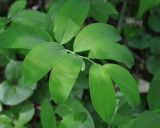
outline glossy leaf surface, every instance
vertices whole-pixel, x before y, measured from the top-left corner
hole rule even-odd
[[[137,83],[130,73],[124,68],[118,65],[114,64],[106,64],[104,67],[109,75],[110,75],[111,79],[119,86],[120,90],[123,94],[127,100],[130,105],[133,106],[138,106],[140,103],[140,99],[138,89],[138,85]]]
[[[150,85],[150,88],[148,94],[148,101],[150,108],[150,109],[155,110],[160,110],[160,99],[159,101],[160,97],[160,92],[159,94],[160,90],[160,70],[158,70],[155,74],[155,75]]]
[[[41,31],[38,30],[33,28],[22,26],[13,26],[9,28],[1,33],[0,34],[0,38],[1,42],[0,44],[0,48],[17,48],[30,49],[38,45],[38,44],[47,42],[52,40],[50,36],[47,32],[41,30]]]
[[[62,7],[58,13],[57,14],[54,24],[54,31],[56,40],[62,44],[64,44],[68,42],[70,40],[79,32],[81,27],[87,16],[89,9],[89,1],[87,0],[68,0]]]
[[[52,106],[49,102],[48,100],[44,100],[42,103],[40,115],[43,128],[57,128],[56,119],[54,114],[55,114]]]
[[[78,35],[75,40],[74,45],[74,51],[76,52],[89,51],[89,56],[90,58],[99,59],[106,59],[113,60],[124,63],[125,64],[129,67],[131,67],[133,64],[134,60],[132,55],[127,48],[121,46],[120,44],[116,43],[116,42],[120,40],[120,36],[118,32],[113,26],[101,23],[96,23],[91,25],[90,25],[83,29]]]
[[[50,77],[49,84],[50,93],[53,98],[57,103],[61,103],[65,101],[68,97],[73,87],[76,82],[77,79],[82,66],[82,61],[78,56],[70,54],[66,55],[64,55],[58,62],[58,64],[53,67]]]
[[[23,71],[24,81],[29,84],[30,83],[34,83],[38,81],[50,71],[54,65],[54,64],[58,62],[58,58],[59,59],[66,53],[63,47],[57,43],[51,42],[49,43],[47,43],[41,44],[31,50],[27,55],[23,63]]]
[[[110,121],[115,111],[116,105],[116,96],[112,81],[110,77],[107,72],[106,72],[102,66],[98,65],[93,65],[90,70],[89,75],[89,87],[91,99],[93,106],[94,107],[96,111],[104,121]]]

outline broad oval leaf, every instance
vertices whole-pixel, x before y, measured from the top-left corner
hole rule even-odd
[[[146,65],[147,63],[147,68],[150,73],[153,74],[160,68],[160,57],[155,55],[156,56],[150,56],[149,59],[148,58]]]
[[[10,60],[10,61],[6,67],[5,69],[5,73],[6,79],[10,82],[14,82],[15,80],[19,80],[21,76],[21,67],[22,63],[20,61]]]
[[[42,104],[40,114],[40,116],[43,128],[57,128],[57,125],[55,115],[54,114],[56,113],[54,113],[52,105],[50,104],[48,100],[45,99]]]
[[[63,118],[67,116],[68,115],[75,113],[80,113],[84,114],[82,113],[86,114],[86,117],[83,121],[79,120],[81,121],[80,126],[78,122],[77,124],[79,125],[75,128],[95,128],[94,122],[90,114],[87,109],[83,106],[81,102],[75,98],[71,98],[69,99],[63,104],[59,105],[56,109],[56,113]]]
[[[144,33],[143,34],[139,34],[128,39],[128,45],[133,48],[135,48],[141,50],[148,48],[150,46],[152,37],[148,34]]]
[[[114,6],[108,1],[102,0],[93,0],[91,3],[91,7],[90,12],[89,14],[96,20],[99,22],[104,22],[104,23],[108,20],[110,16],[115,15],[119,14],[118,13]]]
[[[121,45],[117,43],[106,43],[105,46],[101,46],[97,47],[94,48],[94,51],[90,51],[89,56],[89,58],[98,59],[103,59],[114,60],[125,64],[130,68],[132,67],[134,63],[134,59],[133,56],[130,51],[126,47]]]
[[[160,13],[159,16],[156,12],[156,14],[152,14],[149,18],[148,23],[149,27],[154,31],[158,33],[159,31],[160,33],[160,23],[159,25],[160,17]]]
[[[28,87],[27,88],[24,82],[23,84],[21,71],[22,63],[18,61],[11,60],[9,64],[7,66],[5,70],[5,76],[7,80],[3,81],[0,85],[0,100],[3,104],[8,105],[12,105],[10,106],[16,105],[24,101],[31,96],[36,87],[36,84],[33,84]]]
[[[58,60],[59,59],[66,53],[65,50],[60,44],[52,42],[48,42],[50,43],[44,43],[39,45],[31,50],[27,55],[23,63],[23,74],[24,80],[27,84],[34,83],[41,79],[43,76],[47,74]]]
[[[73,113],[68,115],[64,117],[60,124],[58,128],[79,128],[86,118],[86,113],[82,112],[78,112],[80,113]]]
[[[12,125],[12,120],[8,115],[4,114],[0,114],[0,123],[2,128],[12,128],[13,124]]]
[[[62,7],[65,2],[65,0],[57,0],[59,1],[55,1],[51,8],[49,10],[47,16],[46,24],[45,25],[45,29],[51,34],[53,38],[55,37],[54,34],[54,24],[55,18],[61,7]]]
[[[17,0],[19,1],[15,1],[12,5],[9,10],[8,17],[9,18],[13,17],[14,16],[18,13],[24,9],[27,3],[27,1],[25,0]]]
[[[160,128],[160,122],[159,124],[160,120],[160,114],[155,112],[149,111],[147,111],[143,113],[133,122],[133,124],[131,128]]]
[[[5,81],[1,83],[0,86],[0,100],[3,104],[7,105],[12,106],[19,104],[27,99],[32,95],[34,90],[36,86],[37,85],[32,85],[31,89],[30,87],[26,87],[25,85],[21,85],[20,83],[17,85],[11,85],[6,81]]]
[[[33,117],[35,113],[34,105],[29,102],[24,102],[24,103],[17,106],[11,108],[12,113],[13,112],[12,114],[17,117],[19,118],[15,119],[13,118],[14,125],[16,125],[13,127],[20,128],[25,126],[23,125],[25,125],[32,120]]]
[[[150,42],[151,42],[150,49],[151,53],[157,56],[160,56],[160,49],[159,51],[160,47],[160,42],[159,44],[160,40],[160,37],[155,37],[153,38],[152,38]]]
[[[22,104],[10,107],[7,111],[3,111],[2,115],[1,113],[0,116],[0,124],[1,128],[14,128],[12,127],[19,128],[24,128],[27,124],[28,123],[30,122],[33,117],[35,113],[34,105],[29,102],[26,102],[22,103]]]
[[[104,69],[102,66],[94,64],[91,68],[89,74],[89,87],[91,99],[93,106],[98,114],[99,114],[102,119],[107,122],[111,120],[115,112],[116,104],[116,96],[112,81],[108,74]]]
[[[127,100],[130,105],[134,107],[134,106],[138,107],[140,103],[140,99],[138,89],[138,85],[137,83],[130,73],[124,68],[118,65],[114,64],[107,64],[103,66],[105,67],[104,68],[110,76],[113,81],[119,86],[120,90],[123,94],[124,96]]]
[[[150,109],[155,110],[160,110],[160,99],[159,101],[160,97],[160,70],[158,70],[155,74],[155,75],[150,85],[150,88],[148,94],[148,101]]]
[[[62,7],[58,13],[55,19],[54,26],[54,31],[56,40],[62,44],[64,44],[71,40],[79,31],[83,23],[87,17],[89,9],[89,1],[87,0],[68,0]]]
[[[0,39],[1,43],[0,44],[0,48],[19,48],[30,49],[41,43],[52,41],[52,39],[48,33],[42,30],[40,31],[37,29],[32,28],[23,26],[13,26],[9,28],[0,34]]]
[[[102,44],[105,45],[107,43],[114,43],[120,40],[121,38],[118,31],[112,26],[107,24],[101,23],[96,23],[89,25],[80,31],[80,32],[77,36],[74,43],[74,51],[78,52],[90,50],[94,50],[94,47],[97,47]]]
[[[57,65],[54,66],[51,73],[49,83],[49,87],[50,93],[55,102],[59,104],[64,102],[68,97],[73,87],[76,82],[77,79],[82,66],[82,62],[83,62],[81,58],[80,58],[76,55],[69,54],[65,54],[58,62]]]
[[[43,29],[45,28],[45,24],[47,19],[47,15],[44,13],[38,11],[32,10],[24,10],[22,11],[17,14],[11,19],[12,21],[12,23],[19,25],[19,24],[22,25],[31,27],[39,29]]]
[[[120,36],[118,32],[113,26],[101,23],[96,23],[88,26],[81,31],[76,38],[74,44],[74,50],[75,52],[90,51],[89,53],[89,57],[91,58],[100,59],[106,59],[113,60],[124,63],[129,67],[131,67],[132,66],[134,62],[132,54],[131,54],[127,48],[121,46],[120,44],[116,43],[116,42],[120,40]]]

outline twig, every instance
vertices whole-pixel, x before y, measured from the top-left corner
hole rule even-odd
[[[96,64],[96,63],[87,57],[79,55],[72,51],[68,50],[66,51],[72,54],[75,54],[80,57],[87,60],[92,63],[95,64]]]

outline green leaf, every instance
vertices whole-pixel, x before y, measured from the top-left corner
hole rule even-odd
[[[147,61],[147,68],[150,73],[153,74],[160,68],[160,57],[154,56],[150,56],[148,60]]]
[[[30,99],[33,100],[31,101],[35,103],[33,104],[43,104],[41,103],[45,100],[43,99],[48,99],[49,101],[50,97],[49,90],[48,81],[44,80],[43,82],[41,81],[38,86],[38,87],[34,92],[34,93]]]
[[[22,63],[18,61],[11,60],[7,66],[6,65],[5,73],[6,79],[11,82],[14,82],[15,80],[19,80],[21,75],[21,65]]]
[[[54,31],[56,40],[62,44],[64,44],[71,40],[80,30],[83,24],[83,23],[87,17],[89,9],[89,1],[87,0],[68,0],[62,7],[58,13],[55,20],[54,25]]]
[[[57,128],[57,126],[56,119],[54,115],[56,113],[54,113],[52,105],[50,104],[48,100],[44,100],[42,104],[41,109],[40,116],[43,128]]]
[[[70,54],[66,55],[64,55],[58,62],[58,64],[53,67],[50,77],[49,83],[49,87],[50,93],[55,102],[59,104],[64,102],[68,97],[73,87],[76,82],[77,79],[82,66],[82,59],[78,58],[78,56]]]
[[[74,51],[79,52],[89,50],[94,50],[94,48],[98,46],[103,44],[104,45],[108,43],[114,43],[120,40],[121,38],[117,30],[117,29],[110,25],[102,23],[96,23],[89,25],[83,29],[82,30],[77,36],[74,43]]]
[[[89,87],[91,99],[93,106],[98,114],[99,114],[102,119],[107,122],[111,120],[115,112],[116,104],[116,96],[112,81],[109,76],[107,72],[106,72],[102,66],[93,64],[91,68],[89,74]]]
[[[126,123],[122,125],[118,125],[120,126],[117,128],[131,128],[132,124],[134,120],[131,121]]]
[[[11,52],[9,49],[4,49],[0,48],[0,66],[3,67],[4,65],[4,67],[9,63],[10,59],[11,58],[9,57],[14,58],[14,54],[12,50]]]
[[[13,121],[15,126],[13,127],[21,128],[22,127],[30,121],[31,121],[32,117],[33,118],[35,111],[33,104],[29,103],[26,103],[22,104],[18,106],[17,106],[14,108],[11,109],[18,109],[15,111],[19,111],[13,114],[16,115],[17,115],[17,119],[12,119],[15,121]]]
[[[51,42],[49,43],[43,43],[37,46],[30,51],[27,55],[24,61],[23,66],[23,72],[24,80],[26,84],[34,83],[38,81],[50,71],[55,64],[56,62],[58,65],[58,60],[66,53],[64,48],[59,44],[57,43]]]
[[[47,18],[45,26],[46,30],[52,35],[53,38],[54,36],[54,24],[55,18],[60,9],[63,5],[65,2],[65,0],[59,0],[55,2],[49,10],[48,15],[47,13]]]
[[[143,113],[133,122],[133,124],[131,128],[160,128],[160,122],[159,124],[160,120],[160,114],[155,112],[149,111],[147,111]]]
[[[152,14],[149,18],[148,23],[151,29],[155,31],[156,32],[160,32],[160,23],[159,25],[160,17],[160,13],[159,15],[155,14]]]
[[[80,103],[80,101],[74,98],[69,98],[71,99],[68,99],[65,103],[58,106],[56,110],[57,115],[58,113],[63,119],[63,117],[66,118],[66,116],[70,115],[74,113],[85,113],[86,115],[85,121],[84,119],[82,123],[81,121],[81,124],[75,128],[93,128],[95,127],[94,124],[93,120],[90,114],[86,108]]]
[[[19,104],[27,99],[32,95],[34,90],[36,86],[36,84],[33,85],[29,87],[26,87],[24,84],[20,83],[16,84],[18,85],[11,85],[6,81],[5,81],[1,83],[0,86],[0,100],[3,104],[13,106]]]
[[[4,114],[0,114],[0,126],[3,128],[12,128],[12,119],[6,115]]]
[[[160,42],[159,44],[160,40],[160,37],[156,37],[152,38],[150,42],[151,42],[150,49],[151,53],[155,55],[156,56],[160,56],[160,49],[159,51],[160,47]]]
[[[77,89],[88,89],[89,83],[88,82],[88,78],[85,72],[82,71],[79,75],[78,79],[77,80],[76,85],[75,85]],[[85,64],[84,60],[82,66],[83,68],[83,64]],[[82,70],[82,69],[81,68],[81,70]]]
[[[83,97],[83,93],[85,89],[88,89],[88,84],[89,86],[88,82],[88,78],[85,73],[84,73],[82,69],[81,68],[82,73],[81,71],[76,82],[73,89],[72,90],[71,96],[73,96],[77,97],[81,99]],[[83,63],[82,66],[83,68]]]
[[[96,47],[95,46],[95,51],[89,53],[89,58],[98,59],[103,59],[114,60],[118,62],[124,63],[125,64],[130,68],[132,67],[134,63],[134,59],[131,53],[128,49],[128,48],[125,47],[117,43],[108,43],[104,45],[106,46],[105,47],[101,46],[100,48]]]
[[[140,108],[136,107],[138,108],[133,108],[133,107],[129,105],[128,100],[127,102],[126,98],[121,95],[118,97],[117,112],[116,110],[117,114],[118,114],[122,116],[125,116],[129,121],[131,117],[132,119],[134,116],[140,114],[138,113],[142,113],[141,112]]]
[[[160,0],[153,0],[155,1],[147,0],[140,0],[140,3],[137,15],[138,18],[142,18],[143,14],[150,9],[154,7],[159,5],[160,4]]]
[[[21,26],[13,26],[9,28],[5,31],[0,34],[0,38],[1,42],[0,44],[0,48],[21,48],[30,49],[41,43],[47,42],[52,40],[48,33],[44,31],[41,30],[41,31],[38,30],[33,28]]]
[[[35,83],[31,85],[28,87],[23,83],[21,73],[22,62],[18,61],[11,60],[9,64],[7,66],[5,70],[5,76],[7,80],[3,81],[0,85],[0,100],[3,104],[8,105],[12,105],[10,106],[16,105],[24,101],[29,98],[32,94],[36,87],[36,85]]]
[[[58,128],[79,128],[80,126],[86,118],[86,114],[82,112],[80,113],[75,113],[65,116],[60,124]]]
[[[22,25],[35,28],[39,29],[43,29],[45,28],[45,24],[47,19],[47,15],[44,13],[38,11],[32,10],[24,10],[20,12],[12,18],[12,23],[19,25],[19,24]]]
[[[160,67],[160,49],[159,51],[160,47],[160,42],[159,44],[160,38],[159,37],[155,37],[151,39],[150,44],[151,44],[150,47],[151,56],[149,56],[149,59],[147,61],[147,68],[150,73],[154,74]]]
[[[106,22],[110,16],[115,15],[119,14],[118,13],[114,6],[109,2],[104,0],[93,0],[91,3],[90,15],[94,17],[93,18],[99,22]]]
[[[81,31],[76,38],[74,44],[74,51],[77,52],[88,51],[89,49],[89,58],[98,59],[106,59],[113,60],[124,63],[125,64],[129,67],[131,67],[132,66],[134,62],[132,54],[131,54],[127,48],[121,46],[120,44],[116,43],[116,42],[120,40],[120,36],[118,32],[113,26],[101,23],[96,23],[88,26]]]
[[[126,99],[127,99],[128,103],[132,106],[137,106],[135,107],[139,106],[140,102],[140,99],[138,89],[138,85],[135,80],[129,72],[124,68],[118,65],[114,64],[106,64],[104,67],[107,72],[110,76],[113,81],[119,86],[120,90],[123,94]]]
[[[13,17],[15,15],[19,12],[22,11],[25,7],[27,3],[27,1],[25,0],[18,0],[20,1],[15,1],[17,2],[13,3],[9,10],[8,17],[9,18]]]
[[[152,37],[149,35],[145,33],[142,33],[142,34],[134,36],[134,37],[128,39],[128,42],[129,46],[132,46],[130,47],[138,49],[142,50],[148,48],[150,46]]]
[[[3,32],[3,28],[4,29],[7,22],[7,18],[5,17],[0,17],[0,34],[2,30]]]
[[[133,117],[131,119],[131,117],[118,114],[115,114],[113,117],[111,123],[110,121],[110,125],[116,126],[115,125],[119,126],[130,122]]]
[[[150,108],[150,109],[155,110],[160,110],[160,99],[159,101],[160,97],[160,92],[159,94],[160,90],[160,70],[158,70],[155,74],[155,75],[150,85],[150,88],[148,94],[148,101]]]
[[[120,128],[123,126],[128,126],[130,124],[131,126],[131,123],[134,119],[135,116],[140,115],[138,114],[142,112],[141,111],[140,108],[134,108],[128,104],[127,100],[122,95],[118,95],[118,100],[116,109],[116,113],[113,118],[111,124],[119,126],[121,126]],[[129,128],[131,127],[126,127]]]

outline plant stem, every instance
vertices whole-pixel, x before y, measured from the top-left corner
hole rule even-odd
[[[76,54],[76,53],[67,49],[66,48],[67,52],[68,52],[72,54]]]
[[[120,14],[118,23],[117,27],[119,31],[120,33],[123,27],[123,23],[125,15],[125,14],[127,7],[127,0],[124,0],[124,1]]]
[[[83,57],[82,58],[87,60],[93,64],[97,64],[95,62],[88,58],[84,56],[78,55],[79,57]]]
[[[72,54],[75,54],[80,57],[86,60],[87,60],[93,64],[97,64],[96,63],[87,57],[79,55],[74,52],[67,49],[67,53],[68,52]]]

